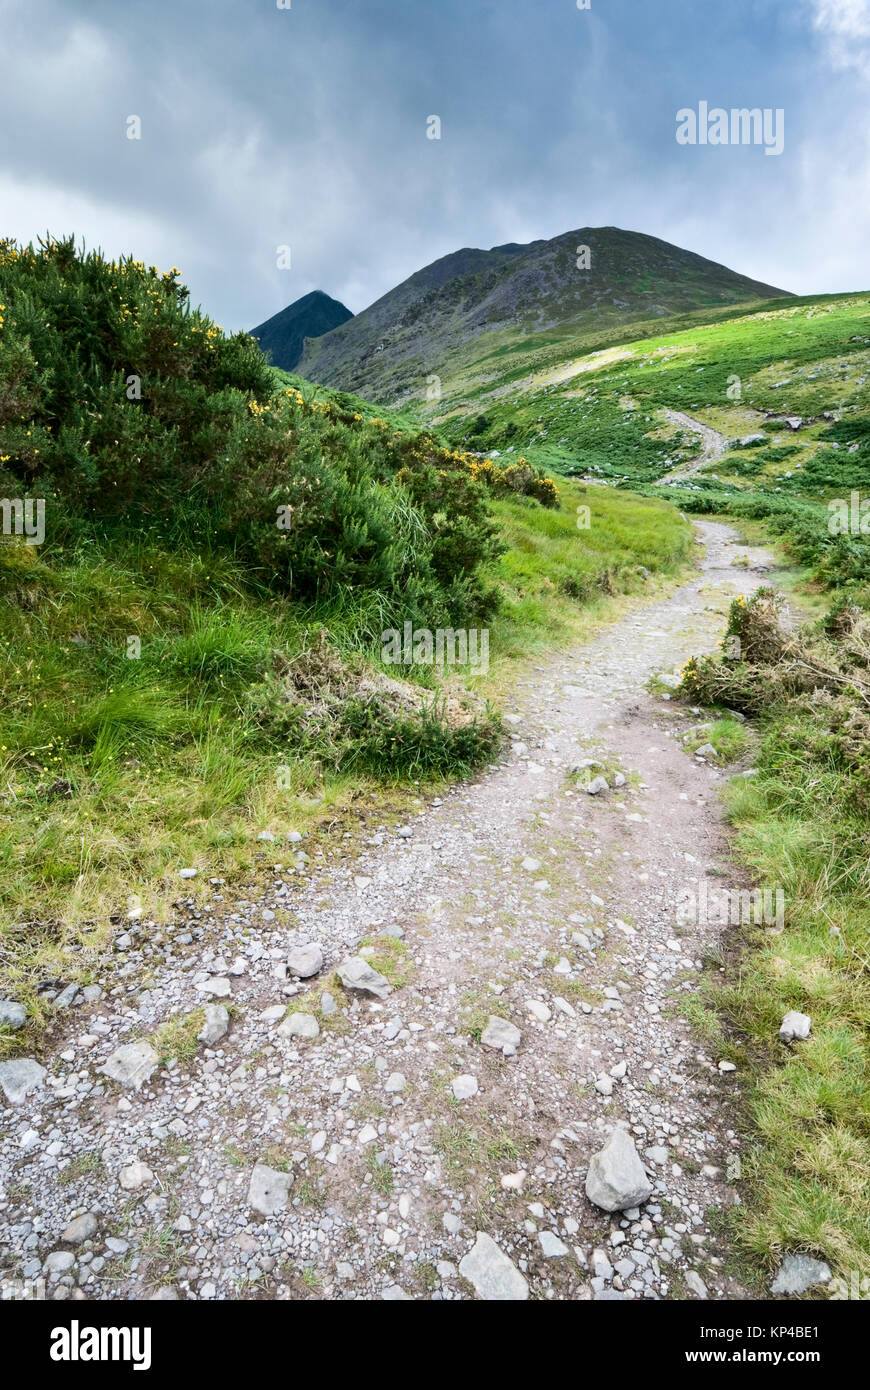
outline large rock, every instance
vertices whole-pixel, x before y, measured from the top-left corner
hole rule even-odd
[[[283,1210],[287,1205],[293,1179],[291,1174],[275,1170],[264,1164],[257,1163],[254,1168],[251,1176],[248,1193],[248,1204],[256,1211],[265,1216],[271,1216]]]
[[[203,1027],[198,1035],[198,1039],[207,1045],[213,1045],[221,1041],[228,1031],[230,1018],[228,1010],[224,1006],[212,1004],[206,1005],[204,1011],[205,1019]]]
[[[22,1028],[26,1022],[26,1009],[24,1005],[8,999],[0,999],[0,1027],[6,1027],[12,1029]]]
[[[287,959],[287,967],[290,974],[303,979],[313,977],[323,968],[323,953],[319,945],[315,943],[309,943],[291,951]]]
[[[315,1039],[319,1034],[320,1030],[318,1022],[314,1016],[301,1013],[293,1013],[286,1018],[277,1029],[277,1034],[283,1038],[294,1038]]]
[[[780,1039],[785,1042],[790,1042],[796,1040],[805,1040],[809,1037],[811,1029],[811,1017],[798,1011],[788,1011],[784,1017],[779,1032]]]
[[[40,1086],[46,1074],[46,1069],[33,1059],[17,1058],[0,1063],[0,1087],[9,1103],[14,1105],[22,1103],[28,1095]]]
[[[159,1063],[159,1055],[146,1040],[122,1046],[112,1053],[103,1066],[97,1069],[111,1079],[123,1086],[131,1086],[139,1089],[151,1076]]]
[[[119,1173],[119,1184],[124,1191],[136,1191],[143,1187],[152,1185],[154,1181],[154,1174],[148,1165],[140,1161],[136,1161],[122,1168]]]
[[[487,1047],[502,1051],[506,1048],[516,1050],[521,1042],[521,1032],[516,1026],[506,1019],[493,1015],[488,1018],[487,1024],[481,1035],[481,1043]]]
[[[585,1186],[586,1195],[593,1204],[608,1212],[615,1212],[638,1206],[647,1201],[653,1189],[636,1149],[634,1142],[625,1130],[618,1128],[613,1130],[604,1147],[591,1158]]]
[[[787,1254],[770,1286],[771,1293],[778,1295],[801,1295],[816,1285],[827,1284],[831,1278],[831,1268],[825,1263],[802,1254]]]
[[[529,1295],[529,1287],[524,1277],[509,1258],[485,1232],[478,1232],[474,1247],[468,1252],[459,1264],[459,1273],[471,1282],[480,1298],[487,1301],[526,1301]]]
[[[75,1217],[68,1225],[60,1238],[66,1243],[77,1245],[94,1236],[98,1229],[98,1220],[94,1213],[88,1212]]]
[[[342,983],[346,989],[367,993],[379,999],[385,999],[392,991],[392,987],[386,979],[371,967],[365,959],[359,956],[345,958],[337,967],[337,972]]]

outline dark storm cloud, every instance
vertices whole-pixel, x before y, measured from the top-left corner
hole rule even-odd
[[[250,326],[312,288],[321,287],[358,310],[423,264],[458,247],[551,236],[579,225],[615,224],[665,237],[756,277],[805,292],[862,287],[868,224],[865,189],[870,155],[864,130],[870,47],[868,0],[735,0],[712,5],[694,0],[592,0],[589,12],[566,0],[295,0],[287,11],[271,0],[146,0],[132,7],[103,0],[0,0],[4,82],[0,91],[0,231],[23,238],[69,230],[114,254],[126,251],[164,266],[178,263],[193,293],[225,327]],[[786,114],[786,150],[773,159],[758,148],[678,147],[674,114],[704,99],[712,105],[782,107]],[[142,140],[127,140],[124,123],[131,114],[142,118]],[[293,270],[277,269],[276,247],[292,246]],[[442,140],[426,140],[426,117],[441,117]]]

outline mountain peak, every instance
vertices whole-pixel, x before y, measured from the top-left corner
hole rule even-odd
[[[710,308],[720,308],[781,296],[787,292],[753,280],[701,256],[654,237],[614,227],[584,228],[525,244],[507,243],[484,250],[466,246],[423,267],[344,326],[307,343],[299,365],[300,374],[322,383],[352,391],[384,404],[426,398],[427,382],[433,374],[446,381],[469,370],[477,380],[478,367],[489,354],[511,352],[517,346],[622,333],[639,324]]]
[[[306,338],[315,339],[348,321],[354,316],[343,304],[318,289],[303,296],[252,330],[251,334],[259,343],[263,351],[269,354],[274,365],[291,372],[302,357]]]

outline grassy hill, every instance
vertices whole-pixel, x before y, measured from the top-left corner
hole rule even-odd
[[[582,228],[549,240],[482,250],[462,249],[422,269],[349,322],[307,345],[297,370],[305,377],[364,394],[383,403],[425,402],[435,374],[448,395],[459,381],[499,379],[515,353],[540,352],[558,344],[575,343],[585,335],[624,334],[633,325],[701,309],[712,310],[784,293],[658,239],[614,228]],[[577,266],[581,247],[589,249],[589,269]]]
[[[280,369],[291,371],[296,367],[302,356],[306,338],[317,338],[351,319],[353,315],[343,304],[320,291],[312,291],[251,330],[251,334],[272,363]]]

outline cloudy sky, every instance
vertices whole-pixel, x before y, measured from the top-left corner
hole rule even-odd
[[[870,228],[870,0],[592,0],[588,11],[559,0],[291,0],[165,0],[0,0],[0,234],[25,239],[71,232],[113,255],[128,251],[163,268],[178,264],[193,296],[226,328],[251,327],[302,294],[321,287],[357,312],[421,266],[457,248],[545,238],[582,226],[615,225],[663,237],[759,279],[803,293],[868,288]],[[771,158],[760,147],[677,145],[676,111],[705,101],[712,106],[782,108],[785,113],[785,152]],[[428,116],[442,120],[442,139],[426,139]],[[277,267],[277,247],[291,246],[291,269]],[[141,140],[127,139],[128,117],[141,119]]]

